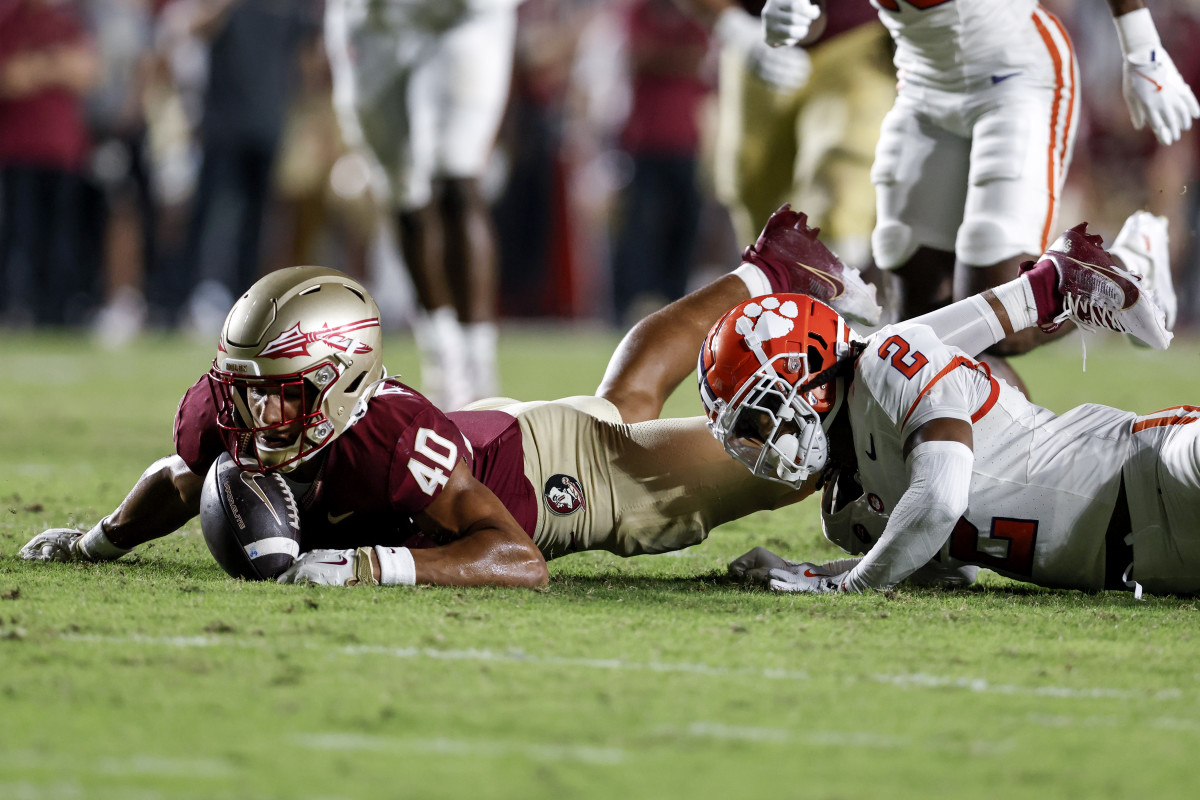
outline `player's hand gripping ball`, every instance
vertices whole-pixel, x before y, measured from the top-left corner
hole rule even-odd
[[[300,528],[297,506],[291,489],[278,473],[245,471],[224,452],[211,467],[202,487],[200,510],[201,525],[206,543],[213,556],[228,574],[248,580],[272,580],[292,564],[300,550]]]

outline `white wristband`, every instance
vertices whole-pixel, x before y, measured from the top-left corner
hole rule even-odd
[[[751,298],[763,296],[771,293],[771,285],[764,272],[757,266],[751,263],[744,262],[730,274],[739,278],[746,286]]]
[[[131,551],[114,545],[105,533],[104,526],[108,520],[106,516],[76,542],[75,547],[86,559],[91,561],[114,560]]]
[[[405,547],[387,547],[375,546],[375,552],[380,568],[380,585],[415,585],[416,581],[415,563],[410,550]]]
[[[1114,18],[1122,53],[1126,55],[1131,53],[1159,48],[1161,44],[1160,38],[1150,14],[1149,8],[1142,8]]]

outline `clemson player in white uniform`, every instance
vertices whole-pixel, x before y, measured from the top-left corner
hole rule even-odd
[[[391,209],[401,249],[420,307],[413,326],[421,359],[422,386],[434,403],[447,411],[496,392],[496,273],[495,232],[477,183],[488,162],[508,97],[519,0],[330,0],[326,10],[326,40],[334,82],[334,99],[344,136],[351,145],[365,146],[381,166],[377,191]]]
[[[1003,575],[1042,586],[1092,591],[1140,586],[1159,594],[1200,592],[1200,426],[1200,407],[1180,406],[1145,416],[1101,405],[1086,403],[1059,416],[1034,404],[956,348],[944,345],[927,326],[911,322],[887,327],[872,336],[857,364],[847,404],[858,480],[840,484],[839,490],[863,494],[839,507],[831,500],[822,509],[826,537],[851,554],[867,554],[861,559],[845,559],[814,570],[831,578],[826,587],[857,591],[891,586],[924,567],[921,578],[969,584],[977,567],[987,567]],[[930,480],[950,484],[933,493],[946,499],[913,514],[910,492],[914,456],[964,468]],[[970,451],[954,453],[955,445],[942,442],[922,453],[905,442],[926,424],[948,418],[970,425]],[[914,359],[921,363],[910,377],[897,365]],[[891,516],[898,510],[908,525],[890,525]],[[804,590],[784,580],[775,588]]]
[[[713,432],[732,454],[758,475],[798,486],[820,473],[828,483],[822,514],[827,536],[849,552],[865,556],[821,565],[788,562],[759,547],[732,563],[730,572],[784,591],[855,591],[887,587],[912,576],[952,583],[970,582],[978,565],[1039,585],[1091,591],[1142,586],[1157,592],[1200,592],[1200,427],[1200,408],[1182,406],[1145,417],[1099,405],[1082,405],[1060,416],[1033,404],[972,355],[1002,337],[973,322],[967,311],[983,302],[976,296],[912,321],[885,327],[859,342],[837,314],[821,303],[794,295],[775,295],[740,304],[712,328],[700,359],[701,389]],[[1138,278],[1116,266],[1082,224],[1059,238],[1039,262],[1026,270],[1027,285],[1014,281],[997,288],[1006,333],[1033,327],[1033,318],[1062,320],[1074,302],[1059,310],[1047,291],[1051,281],[1079,288],[1099,278],[1108,281],[1115,308],[1141,318],[1125,329],[1160,348],[1169,342],[1164,313],[1143,292]],[[1012,291],[1028,286],[1033,293],[1020,302]],[[964,325],[956,327],[949,318],[961,314]]]
[[[1008,280],[1018,264],[1045,250],[1054,231],[1079,117],[1078,69],[1069,36],[1059,21],[1034,0],[870,0],[893,36],[899,88],[896,103],[883,122],[872,173],[877,203],[872,248],[876,264],[890,274],[889,295],[897,319],[909,319]],[[1125,63],[1125,93],[1136,128],[1149,123],[1162,143],[1172,144],[1200,113],[1194,96],[1163,48],[1143,0],[1107,0],[1118,30]],[[811,12],[809,0],[770,0],[767,40],[780,45],[803,38]],[[1045,339],[1028,330],[1009,337],[989,351],[998,355],[1018,355]],[[1147,215],[1137,219],[1159,238],[1165,238],[1165,220]],[[1015,376],[1000,359],[988,359],[1013,381]],[[1170,280],[1168,274],[1147,275],[1149,286]]]

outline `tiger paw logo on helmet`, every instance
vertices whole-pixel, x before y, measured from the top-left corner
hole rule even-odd
[[[751,302],[742,309],[742,316],[735,321],[735,330],[744,336],[754,335],[760,341],[766,341],[787,336],[795,329],[795,320],[799,315],[799,308],[793,300],[786,300],[782,302],[776,296],[765,296],[761,302]]]

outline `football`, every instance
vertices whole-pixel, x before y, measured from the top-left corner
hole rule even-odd
[[[290,566],[299,553],[300,531],[298,511],[292,491],[282,477],[275,473],[251,472],[241,469],[227,453],[223,453],[209,470],[202,488],[200,508],[201,526],[206,543],[214,558],[229,575],[250,580],[271,580]]]

